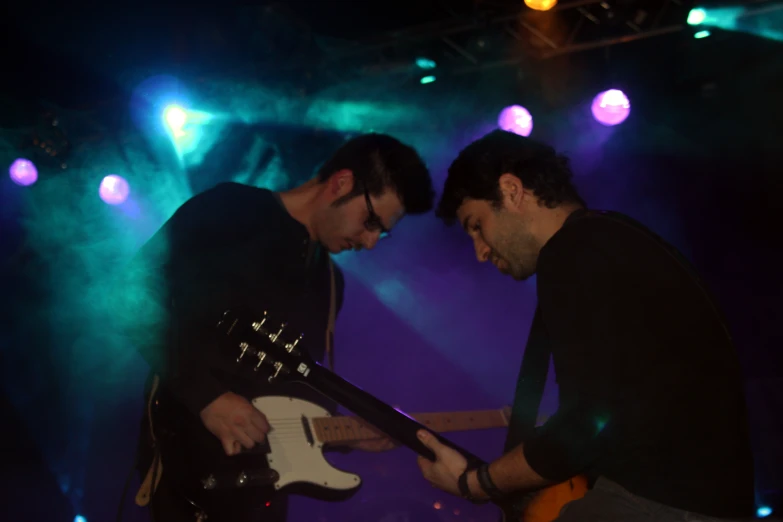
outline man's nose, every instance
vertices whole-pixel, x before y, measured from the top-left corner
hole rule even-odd
[[[479,240],[475,240],[474,245],[476,253],[477,260],[480,262],[484,262],[488,260],[490,256],[491,249],[489,248],[487,244]]]

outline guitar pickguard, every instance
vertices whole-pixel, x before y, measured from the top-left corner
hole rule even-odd
[[[269,447],[267,458],[268,465],[278,473],[279,478],[275,485],[278,490],[297,484],[307,484],[331,490],[347,491],[357,489],[361,484],[361,478],[357,475],[339,470],[331,465],[323,456],[323,443],[312,437],[314,430],[310,419],[329,416],[329,411],[313,403],[292,397],[278,396],[258,397],[252,401],[253,405],[266,416],[271,428],[267,435]],[[303,421],[309,428],[309,433],[303,426]]]

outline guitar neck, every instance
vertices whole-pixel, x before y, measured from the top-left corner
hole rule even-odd
[[[441,412],[412,414],[413,419],[427,427],[429,430],[442,433],[508,427],[508,418],[505,410],[485,410],[454,412]],[[362,440],[377,439],[386,436],[376,428],[359,418],[346,416],[324,417],[312,419],[316,436],[321,442],[337,445],[351,443]]]
[[[334,401],[343,406],[375,427],[427,459],[435,461],[435,457],[431,450],[422,443],[416,435],[417,430],[429,428],[413,418],[385,403],[317,363],[310,368],[307,384]],[[438,438],[441,442],[462,454],[471,466],[476,467],[485,462],[481,459],[434,432],[434,436]]]

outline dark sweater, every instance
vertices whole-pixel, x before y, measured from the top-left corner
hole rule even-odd
[[[541,250],[537,272],[537,289],[540,313],[532,328],[541,329],[550,344],[559,387],[560,405],[556,414],[523,446],[529,465],[543,477],[559,481],[583,473],[591,479],[604,475],[639,496],[684,510],[720,517],[752,516],[754,497],[753,471],[742,379],[737,354],[715,303],[688,263],[674,248],[637,223],[618,213],[576,211]]]
[[[164,383],[181,403],[196,416],[210,402],[226,391],[233,391],[249,398],[270,393],[300,396],[323,403],[323,399],[303,386],[283,383],[273,386],[235,362],[237,353],[227,354],[217,350],[216,324],[225,310],[236,307],[253,309],[260,318],[263,311],[269,311],[270,321],[288,321],[291,341],[304,332],[303,346],[317,362],[323,359],[330,298],[329,254],[321,245],[310,240],[307,229],[289,215],[275,194],[267,190],[235,183],[222,183],[186,201],[142,248],[125,273],[123,314],[116,314],[127,334],[154,370],[163,374]],[[335,266],[337,308],[341,307],[344,285],[341,271]]]

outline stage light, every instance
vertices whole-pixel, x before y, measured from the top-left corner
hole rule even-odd
[[[710,31],[706,30],[701,30],[703,31],[699,31],[694,34],[694,38],[699,39],[705,38],[711,35]]]
[[[99,195],[104,202],[111,205],[117,205],[123,203],[127,198],[130,191],[128,182],[120,176],[112,174],[103,178],[99,188]]]
[[[165,122],[173,136],[178,137],[184,135],[183,127],[187,121],[187,113],[180,107],[175,105],[171,105],[164,108],[163,117]]]
[[[546,11],[552,8],[557,4],[557,0],[524,0],[524,2],[529,8],[540,11]]]
[[[593,115],[598,122],[604,125],[609,126],[620,124],[627,118],[630,113],[630,103],[627,97],[621,90],[615,89],[611,89],[600,93],[593,100],[591,109]]]
[[[9,169],[10,178],[18,185],[23,186],[28,186],[34,184],[38,178],[38,173],[34,164],[29,160],[23,158],[19,158],[12,163]]]
[[[695,8],[690,10],[687,19],[687,23],[690,25],[699,25],[705,21],[706,17],[706,11],[701,8]]]
[[[78,515],[74,518],[74,522],[87,522],[87,520],[84,516],[80,515]]]
[[[758,518],[765,518],[771,515],[773,511],[770,507],[764,506],[759,506],[756,513]]]
[[[436,81],[436,77],[431,75],[420,78],[420,83],[423,84],[428,84],[433,82]]]
[[[533,120],[531,115],[528,110],[521,106],[517,105],[512,105],[503,109],[499,115],[498,120],[498,126],[503,130],[515,133],[519,135],[527,137],[531,134],[533,126]]]
[[[436,62],[430,59],[422,57],[418,57],[415,62],[418,67],[422,69],[432,69],[436,68]]]

